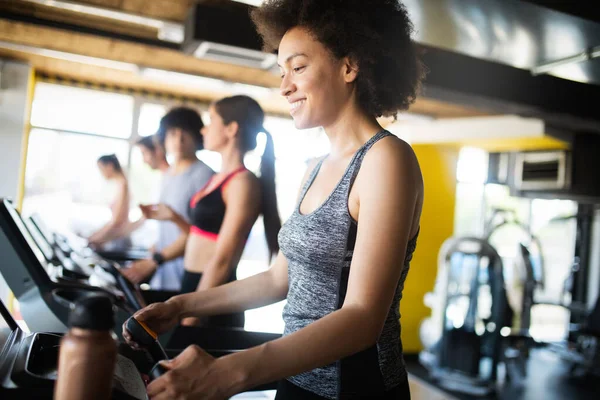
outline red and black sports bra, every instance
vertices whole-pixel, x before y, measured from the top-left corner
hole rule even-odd
[[[192,225],[190,229],[191,234],[203,236],[211,240],[216,241],[224,219],[226,207],[223,199],[222,192],[224,186],[237,174],[247,170],[244,166],[227,175],[220,183],[209,192],[206,192],[213,182],[213,178],[210,179],[204,187],[193,196],[190,201],[190,215]]]

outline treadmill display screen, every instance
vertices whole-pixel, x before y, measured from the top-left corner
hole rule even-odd
[[[26,219],[25,224],[29,232],[40,250],[43,254],[46,260],[49,261],[53,259],[54,255],[54,251],[50,245],[42,235],[41,233],[30,219]]]
[[[4,206],[8,211],[14,222],[18,228],[21,234],[25,239],[38,260],[43,267],[47,269],[48,264],[45,257],[43,252],[42,252],[26,227],[23,221],[18,213],[10,203],[6,200],[4,200]]]
[[[30,221],[36,228],[44,238],[50,245],[54,245],[57,243],[56,242],[51,232],[49,231],[44,223],[38,214],[33,214],[29,219]]]

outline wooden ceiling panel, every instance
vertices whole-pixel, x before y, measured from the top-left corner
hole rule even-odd
[[[78,54],[105,59],[131,63],[141,66],[187,73],[212,77],[229,81],[246,83],[269,87],[277,87],[279,83],[279,77],[272,73],[267,71],[212,61],[199,59],[176,50],[162,48],[122,41],[84,34],[0,19],[0,40],[24,44],[26,45]]]
[[[0,40],[40,48],[134,64],[138,66],[185,73],[221,79],[228,81],[275,88],[279,87],[280,79],[277,75],[267,71],[200,59],[176,50],[124,41],[21,22],[0,19]],[[43,57],[15,51],[0,50],[0,54],[17,59],[29,61],[39,70],[52,74],[63,75],[71,78],[140,89],[144,88],[203,99],[212,100],[221,95],[188,88],[148,81],[137,74]],[[415,104],[410,108],[410,112],[427,115],[436,118],[458,118],[474,116],[489,115],[484,112],[422,97],[419,97]],[[148,5],[144,11],[158,13],[172,5],[172,10],[182,10],[190,5],[194,0],[87,0],[84,2],[106,7],[123,8],[128,7],[130,12],[139,12],[134,8]],[[264,100],[264,107],[274,113],[288,115],[288,106],[278,95],[272,99]],[[166,14],[153,16],[167,19]]]
[[[196,2],[193,0],[154,0],[150,1],[146,0],[122,0],[122,10],[133,13],[151,17],[176,21],[181,22],[185,20],[191,7]]]
[[[110,32],[151,39],[156,39],[158,35],[158,31],[156,28],[114,20],[108,20],[102,17],[50,7],[40,4],[26,2],[19,0],[5,0],[0,2],[0,12],[4,11],[22,15],[34,17],[46,20],[98,29]]]
[[[124,0],[76,0],[75,3],[79,3],[93,5],[106,8],[121,9],[122,4]]]
[[[77,3],[93,5],[106,8],[110,8],[155,18],[171,20],[180,22],[185,20],[191,7],[196,1],[194,0],[78,0]]]

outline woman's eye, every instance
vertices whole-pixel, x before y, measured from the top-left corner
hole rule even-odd
[[[294,73],[295,72],[299,72],[301,71],[306,67],[302,66],[301,67],[297,67],[293,68]]]

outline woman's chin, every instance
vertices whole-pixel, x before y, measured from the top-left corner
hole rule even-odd
[[[311,129],[312,128],[318,127],[318,125],[311,123],[311,122],[304,119],[298,118],[293,118],[295,128],[299,130]]]

